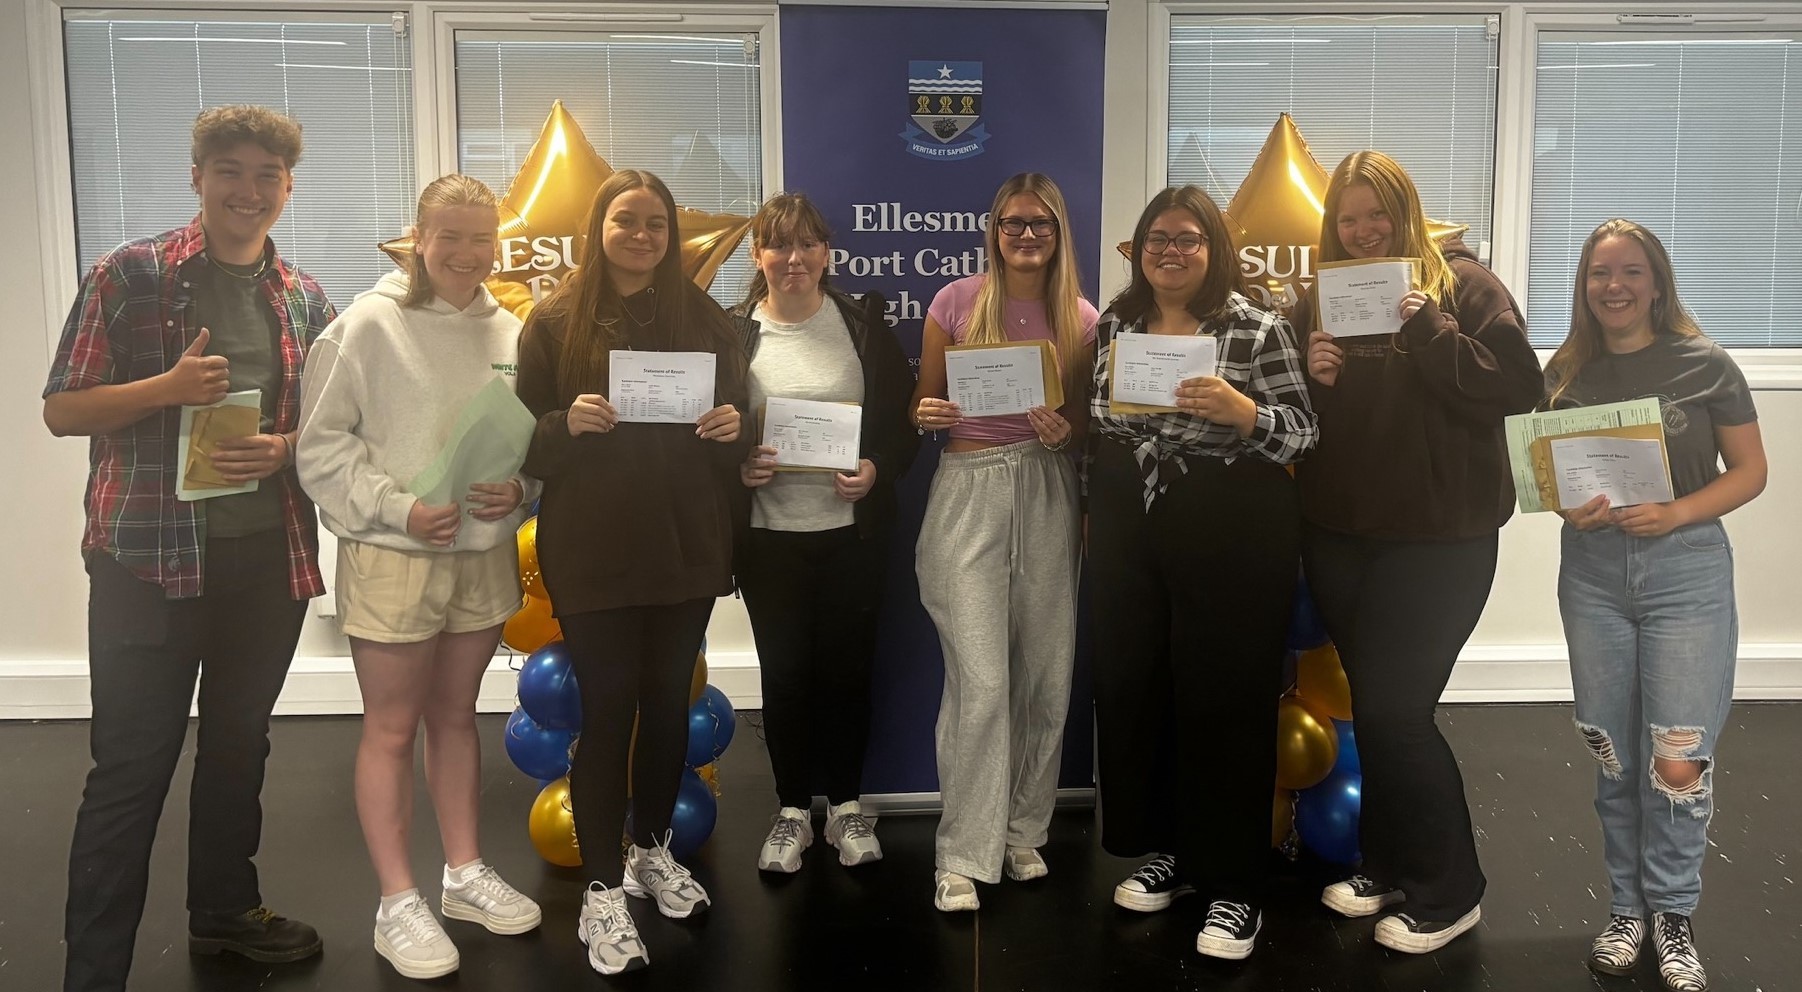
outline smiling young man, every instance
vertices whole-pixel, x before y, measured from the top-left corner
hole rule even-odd
[[[263,962],[287,962],[316,954],[321,945],[314,928],[263,909],[253,858],[259,845],[269,717],[291,661],[308,599],[322,593],[314,512],[292,470],[302,370],[307,349],[335,314],[316,282],[280,259],[269,236],[292,191],[292,169],[301,154],[301,128],[293,120],[259,106],[229,106],[204,111],[194,125],[192,179],[200,214],[185,227],[126,243],[101,258],[89,272],[68,317],[44,393],[44,418],[53,433],[91,438],[82,550],[90,580],[89,627],[92,761],[71,845],[64,992],[124,989],[145,901],[151,843],[186,732],[197,674],[199,723],[191,791],[187,898],[191,952],[232,952]],[[258,433],[221,444],[212,465],[233,486],[256,482],[254,491],[194,501],[177,499],[177,483],[186,455],[177,448],[181,410],[249,389],[262,390]]]

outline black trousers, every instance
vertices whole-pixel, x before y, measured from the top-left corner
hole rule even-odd
[[[1454,754],[1435,723],[1435,710],[1462,647],[1478,621],[1492,585],[1497,559],[1497,535],[1446,543],[1389,541],[1340,534],[1309,526],[1305,531],[1304,558],[1309,586],[1349,678],[1363,779],[1360,833],[1364,875],[1404,890],[1406,912],[1420,921],[1452,921],[1479,903],[1487,883],[1478,862],[1462,780]]]
[[[1277,708],[1286,635],[1297,578],[1299,513],[1293,481],[1282,467],[1246,459],[1192,458],[1188,474],[1176,477],[1146,512],[1138,466],[1126,447],[1104,438],[1090,470],[1088,547],[1096,647],[1094,670],[1103,848],[1120,857],[1138,857],[1154,852],[1174,854],[1180,872],[1208,898],[1261,903],[1270,840]]]
[[[756,643],[762,679],[764,727],[780,805],[808,809],[818,786],[833,805],[859,799],[870,726],[870,685],[888,535],[861,538],[855,526],[816,532],[784,532],[755,528],[749,531],[739,567],[740,582]]]
[[[628,761],[631,773],[632,841],[646,849],[662,839],[669,826],[687,749],[689,694],[694,668],[715,599],[707,598],[668,605],[626,607],[588,612],[560,618],[564,639],[571,651],[582,700],[582,729],[571,770],[571,799],[578,844],[588,878],[614,888],[622,882],[623,862],[618,853],[627,809]],[[636,748],[632,747],[635,711],[637,720]]]
[[[259,848],[262,819],[261,801],[270,715],[288,671],[304,618],[305,602],[291,598],[285,533],[280,531],[208,542],[205,549],[205,593],[192,599],[167,600],[161,587],[138,578],[106,553],[88,558],[92,768],[87,777],[71,847],[65,926],[66,950],[65,991],[123,990],[146,900],[150,854],[160,814],[184,742],[197,674],[199,719],[190,801],[187,906],[191,914],[243,912],[262,904],[253,857]]]

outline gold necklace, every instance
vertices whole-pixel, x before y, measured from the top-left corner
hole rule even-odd
[[[269,256],[265,254],[260,257],[256,270],[247,275],[240,274],[231,270],[226,264],[207,257],[215,270],[234,279],[250,282],[262,278],[269,268]]]

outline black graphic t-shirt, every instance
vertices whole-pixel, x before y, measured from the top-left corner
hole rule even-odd
[[[1624,354],[1604,353],[1581,368],[1570,387],[1558,396],[1555,406],[1560,409],[1655,397],[1660,401],[1674,494],[1679,499],[1704,487],[1721,473],[1714,427],[1748,424],[1758,419],[1751,392],[1741,370],[1718,344],[1703,336],[1658,335],[1646,348]],[[1557,395],[1558,383],[1548,375],[1547,395]]]

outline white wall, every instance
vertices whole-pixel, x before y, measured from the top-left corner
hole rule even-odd
[[[46,305],[40,229],[71,223],[66,216],[40,216],[33,148],[34,123],[28,64],[27,1],[0,1],[0,92],[11,95],[0,107],[0,214],[7,226],[0,240],[0,299],[6,299],[8,319],[0,333],[0,425],[0,463],[15,473],[0,504],[5,554],[0,563],[0,718],[85,715],[85,582],[77,552],[82,523],[81,496],[86,470],[84,441],[52,438],[42,426],[40,393],[50,360],[45,328],[64,317],[59,300],[53,314]],[[1742,623],[1740,681],[1741,697],[1802,697],[1802,610],[1797,610],[1797,562],[1802,562],[1802,524],[1793,513],[1802,489],[1802,391],[1759,390],[1757,400],[1772,466],[1770,487],[1760,500],[1729,518],[1737,556]],[[1503,532],[1502,561],[1491,603],[1447,695],[1455,700],[1569,698],[1553,585],[1557,562],[1556,519],[1541,515],[1512,521]],[[1111,12],[1103,204],[1108,220],[1102,245],[1123,239],[1146,196],[1146,11],[1141,3],[1126,2]],[[323,619],[311,618],[303,635],[295,671],[279,712],[355,712],[358,703],[343,644]],[[752,642],[740,603],[723,600],[709,635],[714,681],[734,699],[753,706],[758,696]],[[483,692],[487,709],[511,707],[510,675],[498,664]],[[303,173],[296,196],[305,196]]]

